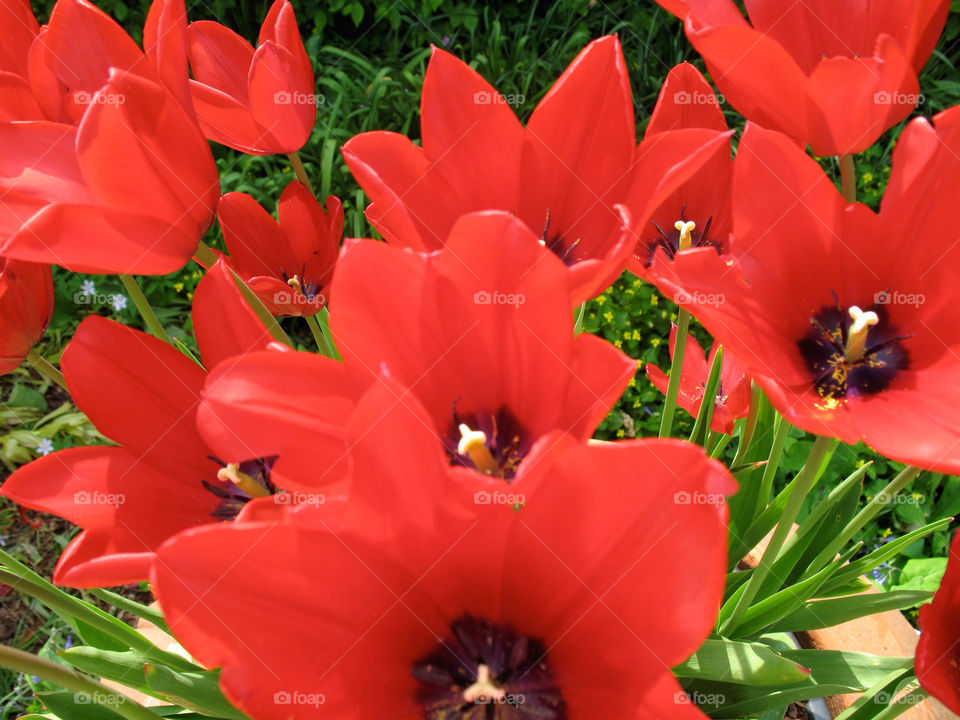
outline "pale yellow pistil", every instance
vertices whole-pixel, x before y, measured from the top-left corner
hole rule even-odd
[[[874,311],[862,311],[858,306],[850,306],[849,315],[853,321],[848,330],[848,336],[845,351],[845,357],[848,362],[857,362],[863,357],[866,347],[866,342],[869,328],[877,324],[880,320]]]
[[[230,482],[234,484],[242,491],[252,498],[269,496],[270,494],[268,490],[256,482],[253,478],[239,470],[239,464],[235,463],[231,463],[219,470],[217,476],[221,481]]]
[[[690,249],[693,243],[692,232],[696,227],[695,222],[679,220],[675,222],[675,227],[680,233],[678,244],[678,250],[680,251]]]
[[[289,278],[287,282],[296,293],[303,294],[302,286],[299,280],[298,275],[294,275],[293,277]]]
[[[475,682],[463,691],[463,698],[465,702],[474,702],[479,698],[483,698],[487,701],[493,700],[498,701],[503,700],[506,695],[504,689],[498,686],[490,676],[490,671],[488,666],[482,664],[478,666],[477,678]]]
[[[459,428],[461,438],[458,444],[458,453],[469,457],[477,469],[486,474],[492,474],[497,470],[497,465],[486,443],[487,439],[484,432],[471,430],[466,424],[460,423]]]

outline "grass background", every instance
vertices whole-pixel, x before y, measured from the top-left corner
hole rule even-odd
[[[438,0],[371,2],[293,0],[323,98],[314,135],[301,154],[321,196],[333,192],[344,200],[347,236],[370,236],[372,231],[361,213],[366,201],[344,165],[338,147],[356,133],[383,128],[419,137],[419,93],[432,43],[462,57],[504,94],[517,96],[516,113],[525,120],[551,84],[587,42],[603,34],[618,33],[623,46],[634,94],[639,138],[669,68],[685,60],[705,68],[684,37],[681,23],[650,1],[569,0],[553,3],[525,0],[488,6]],[[25,367],[0,379],[0,479],[35,456],[47,440],[56,449],[105,441],[63,393]],[[587,307],[584,328],[613,342],[641,362],[668,367],[667,337],[677,309],[651,287],[626,275]],[[124,294],[115,277],[75,275],[56,269],[57,303],[52,325],[37,350],[55,363],[82,317],[95,312],[140,328],[141,324],[131,303],[117,310],[110,299]],[[865,553],[889,538],[936,519],[960,513],[960,478],[924,473],[907,492],[914,502],[896,505],[864,529]],[[25,522],[13,505],[0,498],[0,543],[26,562],[48,572],[74,531],[65,522],[28,512]],[[6,593],[0,585],[0,641],[51,656],[71,640],[69,632],[38,603]],[[945,33],[919,80],[925,99],[915,113],[929,116],[960,101],[960,2],[955,2]],[[216,146],[223,191],[247,191],[271,210],[292,175],[285,159],[250,157]],[[161,278],[141,278],[144,289],[170,334],[193,346],[188,307],[201,270],[192,262],[180,272]],[[597,433],[600,438],[656,435],[662,397],[641,372]],[[885,568],[876,578],[887,586],[935,584],[943,563],[925,561],[946,555],[946,532],[916,543],[905,555],[918,563]],[[254,41],[270,2],[234,0],[187,1],[189,19],[217,19]],[[875,146],[857,158],[859,199],[876,207],[889,174],[890,151],[903,125],[891,129]],[[864,449],[843,447],[837,452],[821,494],[867,457],[875,461],[867,476],[866,496],[871,496],[898,468]],[[32,705],[33,681],[0,671],[0,718],[13,717]],[[101,0],[98,4],[139,40],[148,3]],[[804,463],[811,440],[795,431],[786,445],[782,475],[789,478]],[[287,333],[310,348],[306,325],[294,318],[282,321]],[[76,302],[85,280],[96,287],[95,303]],[[41,22],[47,18],[53,1],[32,3]],[[731,127],[742,127],[742,119],[729,107],[724,107]],[[824,159],[824,169],[837,177],[833,159]],[[710,341],[700,328],[694,330],[704,346]],[[680,411],[680,426],[689,428],[689,418]],[[220,243],[214,228],[207,242]]]

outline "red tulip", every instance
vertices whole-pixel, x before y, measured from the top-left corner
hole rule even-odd
[[[716,146],[711,156],[696,173],[680,186],[656,209],[646,227],[639,227],[637,231],[641,238],[628,265],[629,271],[647,280],[655,252],[659,248],[670,261],[679,250],[681,233],[677,222],[692,222],[691,247],[710,246],[722,255],[726,250],[732,223],[730,190],[732,178],[731,148],[729,140]],[[698,70],[690,63],[682,63],[673,68],[667,76],[646,130],[645,139],[654,139],[658,134],[677,130],[700,128],[722,132],[728,129],[720,107],[720,101]]]
[[[7,0],[0,4],[0,25],[4,30],[4,41],[0,51],[0,121],[29,120],[45,119],[45,114],[30,83],[30,64],[29,60],[31,49],[40,30],[28,0]]]
[[[50,20],[30,49],[30,82],[44,109],[46,119],[77,123],[93,103],[123,102],[122,97],[96,94],[110,79],[112,69],[135,73],[165,86],[191,114],[186,57],[186,14],[183,0],[153,0],[144,28],[144,44],[146,52],[142,51],[121,26],[101,10],[85,0],[58,0],[53,9]]]
[[[832,0],[812,0],[798,4],[785,0],[747,0],[748,24],[732,0],[658,0],[662,6],[685,20],[687,37],[704,59],[711,74],[726,99],[747,118],[769,128],[779,130],[810,146],[817,155],[854,154],[869,148],[887,129],[907,117],[920,100],[917,74],[928,60],[944,27],[950,4],[948,0],[887,0],[869,3],[845,3]]]
[[[366,216],[390,244],[430,251],[441,247],[458,217],[469,212],[490,209],[507,210],[523,220],[538,239],[568,266],[572,279],[572,300],[576,305],[600,292],[620,274],[638,239],[624,229],[618,203],[626,206],[636,227],[647,228],[651,213],[683,182],[699,170],[718,146],[726,144],[725,134],[701,129],[670,132],[635,145],[635,119],[630,86],[620,44],[613,36],[596,40],[581,52],[539,104],[524,128],[504,98],[465,63],[434,47],[424,82],[421,104],[422,148],[397,133],[379,131],[360,134],[347,142],[342,151],[349,167],[372,201]]]
[[[940,586],[931,603],[921,607],[919,616],[921,632],[915,655],[916,676],[924,689],[954,712],[960,714],[960,531],[955,535],[951,548],[946,571]]]
[[[326,213],[311,191],[297,181],[293,181],[282,192],[278,206],[278,223],[250,195],[234,192],[222,196],[218,209],[218,217],[232,265],[274,315],[313,315],[325,306],[343,230],[343,212],[340,200],[330,195],[326,202]]]
[[[219,143],[250,154],[291,153],[299,150],[309,138],[316,119],[316,100],[313,70],[303,45],[292,6],[287,0],[275,0],[262,25],[256,51],[244,38],[219,23],[208,21],[193,22],[189,27],[189,58],[194,78],[190,85],[197,116],[207,137]]]
[[[733,434],[734,420],[748,416],[751,396],[749,377],[746,376],[743,364],[733,355],[725,350],[721,363],[720,377],[710,427],[716,432]],[[677,403],[695,418],[699,413],[710,370],[719,347],[719,343],[714,343],[708,360],[693,335],[688,334],[685,346]],[[646,371],[648,378],[661,392],[666,393],[669,382],[669,376],[655,366],[647,364]],[[670,335],[669,348],[671,360],[673,359],[677,332],[677,327],[673,324]]]
[[[0,124],[0,143],[5,151],[0,161],[0,188],[4,193],[3,212],[0,216],[0,255],[63,266],[76,272],[163,274],[178,270],[189,260],[212,221],[219,194],[219,179],[210,148],[192,117],[161,85],[134,73],[113,70],[109,82],[98,90],[78,127],[46,122]]]
[[[690,444],[671,440],[634,441],[596,446],[565,444],[540,480],[502,487],[501,493],[524,493],[520,510],[490,500],[474,481],[452,482],[442,466],[420,461],[420,445],[411,445],[404,404],[378,387],[358,407],[350,440],[355,479],[350,503],[333,515],[321,508],[253,509],[243,523],[184,532],[161,548],[152,573],[153,586],[170,628],[188,651],[204,665],[223,668],[219,681],[226,696],[244,712],[261,720],[335,717],[353,720],[433,717],[477,703],[523,706],[522,717],[704,718],[688,701],[669,669],[694,651],[711,630],[723,591],[726,525],[723,497],[735,486],[726,470]],[[685,503],[677,499],[695,493],[712,499],[713,503]]]
[[[853,443],[862,440],[890,458],[943,472],[960,472],[960,329],[951,310],[959,303],[960,248],[950,232],[955,212],[954,194],[960,190],[960,108],[937,115],[934,128],[927,120],[914,120],[903,132],[895,150],[889,183],[878,216],[861,204],[848,205],[818,164],[782,135],[749,125],[740,144],[734,177],[734,229],[730,260],[702,247],[677,256],[673,263],[654,260],[658,284],[697,316],[713,336],[745,363],[748,372],[787,420],[805,430]]]
[[[625,388],[635,370],[635,362],[605,342],[586,334],[575,337],[569,299],[570,277],[563,263],[536,242],[536,236],[520,221],[506,213],[492,211],[465,216],[454,226],[443,250],[424,255],[368,240],[349,242],[340,256],[331,292],[331,330],[346,365],[374,379],[386,377],[399,386],[398,395],[408,406],[421,408],[419,423],[433,434],[434,451],[455,471],[511,479],[544,469],[538,457],[551,449],[565,432],[585,442]],[[238,456],[248,446],[258,455],[278,454],[285,471],[307,484],[335,477],[324,469],[340,457],[338,445],[332,458],[316,443],[329,432],[328,362],[312,353],[260,353],[241,360],[228,373],[212,375],[200,414],[201,430],[219,455]]]
[[[276,492],[276,478],[271,475],[273,458],[257,458],[248,463],[228,465],[234,458],[219,462],[197,433],[196,410],[206,375],[204,368],[172,346],[140,332],[98,316],[85,318],[63,356],[62,367],[72,400],[117,447],[70,448],[42,457],[16,471],[3,485],[0,493],[22,505],[63,516],[84,530],[65,550],[55,570],[55,582],[79,587],[120,585],[145,579],[155,550],[169,537],[189,527],[231,519],[252,499]],[[202,360],[207,367],[230,367],[236,356],[265,348],[272,338],[243,300],[228,269],[220,262],[201,281],[196,290],[193,318]]]
[[[0,257],[0,374],[9,373],[23,362],[35,343],[42,337],[52,316],[54,301],[53,283],[49,266],[31,263]]]

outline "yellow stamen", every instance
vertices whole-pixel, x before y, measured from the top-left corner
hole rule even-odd
[[[482,664],[478,666],[477,680],[463,691],[463,698],[465,702],[475,702],[478,698],[483,698],[488,702],[491,700],[503,700],[506,695],[504,689],[495,684],[490,675],[490,671],[488,666]]]
[[[301,284],[299,280],[298,275],[293,275],[287,282],[295,292],[302,294],[303,293]]]
[[[675,222],[675,228],[680,231],[680,235],[678,243],[678,250],[682,250],[691,249],[693,240],[692,237],[692,232],[696,226],[695,222],[679,220]]]
[[[878,324],[879,319],[876,313],[872,311],[862,311],[858,306],[851,306],[848,313],[853,321],[849,328],[845,352],[846,361],[853,362],[860,360],[865,352],[867,335],[870,327]]]
[[[219,470],[217,476],[222,481],[228,481],[233,483],[242,491],[252,498],[269,496],[270,492],[248,475],[239,471],[239,464],[235,463],[231,463]]]
[[[487,438],[484,432],[471,430],[466,424],[461,423],[458,428],[462,435],[458,445],[458,454],[469,456],[477,469],[486,474],[492,474],[497,470],[497,465],[486,443]]]

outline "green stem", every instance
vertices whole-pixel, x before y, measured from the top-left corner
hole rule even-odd
[[[736,454],[730,466],[732,468],[737,468],[743,463],[752,443],[756,427],[761,405],[765,399],[759,386],[751,382],[751,400],[748,415],[742,429]]]
[[[170,339],[157,317],[134,277],[126,274],[120,274],[119,277],[129,295],[133,301],[149,332],[155,337],[165,342],[170,343]]]
[[[57,384],[65,390],[67,389],[64,377],[60,370],[58,369],[33,349],[31,349],[25,358],[38,372]]]
[[[667,396],[662,412],[659,438],[670,437],[675,412],[685,349],[685,345],[689,327],[690,315],[685,309],[679,308],[678,314],[676,339],[669,378]]]
[[[811,449],[806,462],[796,478],[793,489],[771,539],[738,600],[730,616],[720,629],[720,634],[726,637],[732,637],[766,579],[792,528],[803,502],[818,476],[821,464],[831,446],[831,439],[818,436]]]
[[[855,164],[853,155],[840,155],[838,157],[841,173],[842,192],[843,196],[848,203],[854,203],[856,200],[857,187],[856,189],[856,179]]]
[[[335,352],[325,336],[321,328],[315,315],[305,316],[305,319],[312,333],[320,354],[330,358],[335,358]]]
[[[575,319],[574,330],[574,335],[578,335],[582,332],[582,328],[585,314],[586,303],[583,303],[579,308]]]
[[[198,245],[194,258],[198,263],[206,268],[212,267],[218,261],[218,256],[216,252],[211,249],[208,245],[201,240]]]
[[[304,166],[298,152],[288,153],[287,156],[292,166],[297,179],[313,193],[315,192],[312,184],[307,174]]]
[[[785,442],[789,435],[791,425],[778,414],[775,420],[774,437],[762,477],[754,517],[758,516],[769,500],[773,489],[773,482],[779,467]]]
[[[102,705],[128,720],[157,720],[157,715],[124,695],[109,688],[96,681],[81,675],[64,666],[5,645],[0,645],[0,665],[19,673],[40,678],[82,696],[82,700],[76,699],[76,704],[95,704]]]

